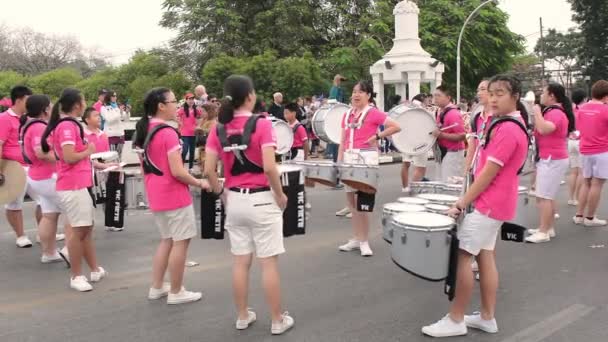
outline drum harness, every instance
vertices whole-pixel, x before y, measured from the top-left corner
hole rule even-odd
[[[255,131],[257,125],[257,121],[264,117],[261,115],[252,115],[246,122],[242,134],[235,134],[228,137],[226,129],[224,124],[218,123],[216,127],[218,137],[224,152],[232,152],[235,157],[235,161],[230,171],[233,176],[237,176],[246,173],[252,173],[259,174],[264,172],[263,168],[250,161],[246,156],[245,151],[250,145],[252,135]]]
[[[353,148],[354,146],[354,135],[355,129],[359,129],[361,128],[366,117],[369,112],[372,108],[369,104],[362,112],[359,116],[358,121],[350,123],[350,118],[354,116],[355,109],[353,109],[344,117],[343,121],[344,127],[349,127],[349,149],[350,153],[357,151]],[[367,164],[363,154],[359,151],[356,152],[359,161],[366,166],[373,166]]]
[[[143,147],[142,157],[143,161],[143,170],[144,174],[149,174],[151,173],[158,176],[163,176],[163,172],[155,165],[149,157],[148,149],[151,142],[155,135],[161,130],[169,128],[174,130],[179,138],[179,133],[176,129],[171,126],[167,124],[159,124],[153,128],[148,133],[144,142]]]
[[[24,140],[27,130],[33,125],[37,123],[39,123],[43,124],[47,127],[47,122],[43,120],[39,119],[34,119],[29,121],[21,128],[19,136],[19,143],[21,150],[22,155],[24,160],[27,164],[31,165],[33,164],[32,162],[27,155],[25,151]]]

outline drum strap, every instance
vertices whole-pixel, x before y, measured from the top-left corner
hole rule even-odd
[[[86,146],[87,142],[84,136],[84,131],[82,126],[80,122],[79,122],[75,119],[71,117],[64,117],[59,120],[56,127],[61,123],[67,121],[74,123],[79,129],[80,137],[84,145],[85,144]],[[59,160],[59,156],[55,153],[55,156],[57,160]]]
[[[151,173],[158,176],[163,176],[163,172],[153,163],[149,157],[148,148],[154,137],[158,132],[164,129],[169,128],[173,129],[179,138],[179,133],[176,129],[169,125],[165,124],[161,124],[156,126],[149,131],[144,142],[143,151],[144,149],[143,156],[143,166],[144,174],[148,174]]]
[[[29,121],[21,128],[19,136],[19,144],[21,148],[21,152],[24,160],[27,164],[33,164],[31,160],[28,157],[25,151],[24,140],[27,130],[33,125],[37,123],[40,123],[45,125],[46,127],[47,123],[44,121],[39,119],[35,119]]]
[[[258,174],[264,172],[263,168],[255,164],[248,159],[245,153],[245,151],[249,146],[252,134],[254,133],[257,125],[257,121],[264,117],[261,115],[252,115],[246,122],[242,135],[235,134],[228,137],[226,129],[224,124],[218,123],[216,127],[218,137],[223,148],[224,152],[232,152],[236,158],[230,171],[233,176],[236,176],[245,173],[254,173]]]
[[[345,115],[343,123],[344,127],[348,127],[350,132],[349,141],[349,145],[350,149],[354,149],[354,133],[355,129],[361,128],[366,117],[369,112],[372,108],[369,104],[362,112],[359,117],[356,123],[350,123],[350,119],[355,113],[355,109],[353,109]]]
[[[528,143],[528,148],[531,143],[530,136],[526,128],[523,123],[519,120],[513,117],[502,117],[493,121],[490,125],[483,141],[483,146],[484,150],[489,144],[491,137],[492,131],[500,124],[506,122],[510,122],[514,123],[521,128],[526,135]],[[518,174],[521,174],[525,165],[525,160],[523,166],[518,170]]]
[[[439,121],[441,125],[443,125],[445,120],[445,116],[452,110],[457,109],[457,108],[451,105],[450,105],[444,109],[440,114],[439,117]]]

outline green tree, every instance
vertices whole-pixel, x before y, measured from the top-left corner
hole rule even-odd
[[[542,88],[541,80],[543,79],[542,74],[542,69],[540,59],[534,54],[523,54],[514,57],[512,68],[512,72],[522,81],[522,86],[525,92],[531,90],[537,92]]]
[[[60,68],[62,69],[57,69],[44,73],[40,74],[29,79],[28,85],[32,87],[34,92],[37,93],[47,94],[53,98],[59,97],[63,89],[69,87],[73,87],[83,79],[79,72],[71,68]]]
[[[573,73],[577,71],[577,58],[580,54],[583,43],[581,33],[571,29],[566,33],[562,33],[558,32],[554,29],[549,29],[547,35],[538,40],[534,50],[536,54],[540,56],[544,55],[546,59],[556,62],[559,66],[560,71],[564,71],[566,73],[557,72],[560,83],[564,84],[566,89],[570,89],[573,82]]]
[[[21,84],[25,84],[27,80],[25,76],[13,71],[2,71],[0,74],[0,99],[6,96],[10,96],[10,90],[15,86]]]
[[[225,55],[219,55],[219,56],[209,61],[202,70],[202,78],[207,88],[207,92],[210,93],[217,94],[217,96],[222,96],[223,92],[223,84],[225,79],[232,74],[238,74],[243,68],[243,61],[238,58]]]
[[[608,42],[608,26],[606,20],[608,17],[608,2],[597,0],[568,0],[572,7],[574,13],[573,20],[579,24],[582,37],[582,44],[579,55],[579,62],[586,75],[590,76],[592,81],[603,79],[608,79]]]
[[[112,68],[108,68],[92,75],[91,77],[84,79],[76,84],[75,87],[83,92],[88,103],[92,104],[97,101],[99,90],[105,88],[116,92],[119,96],[119,102],[124,100],[125,87],[122,87],[118,84],[117,79],[118,78],[116,69]]]

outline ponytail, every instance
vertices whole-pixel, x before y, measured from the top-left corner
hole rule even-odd
[[[133,145],[140,148],[144,148],[144,143],[148,133],[148,127],[150,122],[150,118],[156,116],[159,104],[164,103],[167,97],[166,94],[171,92],[170,88],[158,87],[150,90],[145,96],[143,104],[144,110],[144,114],[140,120],[136,124],[135,138],[133,140]]]
[[[54,105],[52,109],[50,120],[41,138],[41,148],[43,152],[48,153],[50,150],[47,140],[58,124],[60,120],[60,112],[67,113],[71,113],[76,105],[82,104],[84,100],[81,91],[73,88],[65,88],[60,97]]]
[[[44,112],[50,104],[50,98],[46,95],[41,95],[38,94],[29,96],[26,102],[26,114],[20,117],[20,123],[19,132],[22,128],[26,124],[28,119],[31,118],[35,119],[40,117]]]
[[[573,110],[572,102],[566,95],[565,88],[559,83],[552,82],[547,85],[547,91],[555,96],[557,102],[561,104],[568,120],[568,134],[576,130],[575,123],[575,118]]]
[[[55,103],[52,109],[51,116],[48,124],[45,130],[42,135],[41,140],[41,148],[44,153],[48,153],[50,151],[50,147],[47,140],[50,135],[54,130],[58,124],[60,120],[60,113],[59,109],[60,103],[59,101]]]
[[[529,119],[529,114],[526,107],[522,102],[520,98],[519,102],[518,100],[516,106],[517,111],[519,111],[522,118],[526,127],[529,128],[530,124]]]
[[[254,88],[252,80],[248,76],[238,75],[231,75],[224,81],[224,97],[221,101],[218,117],[218,121],[223,124],[227,124],[233,120],[236,109],[241,107],[246,101],[249,95],[254,93]]]

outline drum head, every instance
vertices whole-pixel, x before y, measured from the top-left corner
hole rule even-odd
[[[391,202],[393,203],[388,203],[384,205],[384,209],[387,211],[392,212],[421,212],[426,211],[424,207],[420,205],[410,204],[398,202]]]
[[[398,198],[398,201],[402,203],[420,205],[424,205],[429,203],[430,202],[426,199],[414,197],[402,197]]]
[[[0,205],[4,205],[12,202],[20,196],[22,196],[26,187],[26,177],[25,170],[22,165],[15,161],[9,160],[2,160],[2,173],[4,177],[4,182],[0,186]]]
[[[275,133],[277,141],[277,146],[276,153],[280,155],[286,154],[291,150],[293,143],[294,138],[293,136],[293,132],[290,126],[284,121],[276,119],[271,119],[272,123],[273,129]]]
[[[445,194],[419,194],[418,197],[424,199],[428,200],[432,202],[455,203],[458,199],[458,197]]]
[[[342,131],[341,125],[342,125],[343,116],[347,113],[350,108],[347,104],[337,103],[335,104],[329,104],[321,107],[313,116],[313,132],[326,143],[330,143],[339,144],[340,142]]]
[[[400,213],[393,216],[393,221],[400,226],[409,227],[421,228],[426,229],[430,229],[445,228],[453,225],[456,221],[452,218],[444,215],[434,213],[422,212],[407,212],[403,213]]]
[[[427,153],[434,145],[436,139],[431,133],[438,127],[432,114],[421,108],[410,108],[404,105],[400,105],[392,109],[389,114],[393,120],[397,121],[401,128],[400,132],[392,136],[393,144],[400,152],[411,155],[419,155]]]
[[[437,204],[433,204],[429,203],[431,204],[426,204],[424,207],[432,211],[439,212],[444,212],[449,210],[451,208],[448,206]]]

